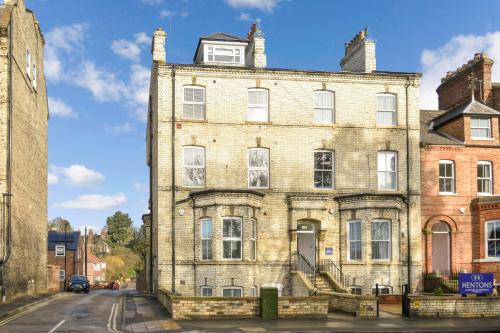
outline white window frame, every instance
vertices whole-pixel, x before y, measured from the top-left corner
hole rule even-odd
[[[371,260],[376,261],[390,261],[392,257],[392,225],[391,220],[385,219],[375,219],[371,221],[370,229],[371,249]],[[374,240],[373,237],[373,225],[377,223],[387,223],[388,225],[388,236],[387,240]],[[374,258],[374,255],[373,246],[375,242],[379,243],[384,242],[388,243],[388,257],[386,258]]]
[[[377,111],[376,116],[376,120],[377,126],[381,127],[396,126],[397,126],[397,97],[395,94],[387,93],[380,93],[376,95],[376,109]],[[389,109],[379,109],[379,103],[378,101],[379,97],[390,97],[394,99],[394,108],[393,110]],[[392,115],[392,123],[390,124],[383,124],[379,123],[379,113],[391,113]]]
[[[362,295],[363,291],[363,290],[362,286],[355,285],[351,285],[350,287],[349,285],[349,288],[351,292],[351,294],[356,295]],[[357,293],[354,293],[353,290],[358,290],[361,292]]]
[[[66,251],[66,246],[64,245],[56,245],[55,248],[55,256],[58,257],[65,257]],[[62,254],[59,254],[59,252],[62,248]]]
[[[250,292],[250,297],[258,297],[258,287],[254,285],[252,287],[251,285]]]
[[[486,221],[485,226],[485,256],[486,258],[500,260],[500,256],[490,256],[488,252],[488,242],[491,241],[495,242],[495,247],[500,245],[500,238],[491,238],[490,240],[488,233],[488,226],[489,224],[493,224],[495,229],[495,225],[498,224],[500,225],[500,220],[489,220],[491,221]]]
[[[487,192],[479,192],[479,184],[477,184],[477,194],[481,196],[486,196],[493,195],[493,166],[491,162],[489,161],[478,161],[477,163],[477,167],[481,166],[479,165],[485,166],[485,165],[489,166],[489,173],[490,177],[479,177],[478,173],[476,176],[477,178],[477,182],[481,181],[489,180],[489,191]]]
[[[314,171],[313,178],[313,185],[315,189],[321,189],[330,190],[335,188],[335,152],[331,150],[314,150],[313,155],[313,167]],[[316,161],[316,153],[331,153],[332,157],[332,168],[331,170],[325,169],[316,169],[315,163]],[[315,177],[317,171],[322,173],[327,172],[331,172],[331,176],[332,182],[331,187],[318,187],[316,186]]]
[[[477,117],[471,117],[470,120],[471,135],[471,139],[476,140],[491,140],[492,138],[492,125],[491,118]],[[474,129],[484,130],[485,128],[487,131],[487,136],[483,137],[477,137],[472,134]],[[477,126],[473,126],[473,120],[488,120],[488,125],[487,127]]]
[[[205,167],[206,163],[206,152],[204,147],[198,146],[183,146],[182,154],[183,152],[182,161],[182,183],[184,187],[193,188],[202,188],[205,186],[206,180],[206,171]],[[203,169],[203,183],[199,185],[194,185],[186,184],[184,175],[187,168],[196,169]],[[202,150],[203,161],[203,165],[197,166],[199,165],[186,165],[186,150],[189,149]]]
[[[204,63],[225,64],[230,64],[245,65],[245,50],[244,48],[246,44],[242,43],[226,43],[222,44],[205,42],[204,45],[204,56],[203,61]],[[233,54],[232,56],[234,61],[218,61],[214,59],[217,55],[217,49],[233,49]],[[238,57],[236,50],[238,50],[240,59],[236,62],[236,57]],[[212,56],[212,60],[209,60],[210,53]]]
[[[210,286],[202,286],[200,289],[200,296],[203,297],[213,297],[213,288]],[[204,295],[204,290],[208,290],[210,291],[210,295]]]
[[[222,219],[221,232],[221,256],[222,260],[235,261],[242,261],[243,259],[243,219],[240,217],[223,217]],[[225,237],[224,234],[224,221],[226,221],[227,220],[235,220],[239,221],[240,225],[240,237]],[[237,242],[238,240],[240,243],[240,257],[238,258],[233,258],[232,256],[229,258],[224,257],[224,242],[231,242],[231,251],[233,247],[233,242]]]
[[[32,84],[35,90],[37,90],[37,68],[35,63],[33,63],[33,75]]]
[[[205,87],[201,86],[192,85],[188,85],[183,87],[183,104],[182,117],[183,119],[194,120],[205,120],[206,117],[205,112],[206,107],[205,105],[206,99],[205,94],[206,92]],[[201,118],[196,118],[194,114],[194,109],[192,117],[186,117],[186,115],[184,111],[184,107],[188,105],[189,106],[200,105],[204,106],[203,107],[202,116]],[[203,98],[202,102],[188,101],[186,101],[186,89],[201,90],[202,92]]]
[[[29,78],[31,78],[31,54],[29,50],[27,48],[26,53],[26,73]]]
[[[242,287],[234,286],[227,286],[222,288],[222,292],[221,296],[224,297],[243,297],[243,289]],[[224,291],[227,290],[240,290],[240,296],[224,296]]]
[[[396,191],[398,188],[398,154],[396,151],[392,151],[386,150],[388,151],[378,151],[377,156],[377,176],[378,190],[387,191]],[[385,176],[385,180],[388,175],[395,174],[393,188],[382,188],[379,181],[379,177],[382,172]],[[390,165],[387,165],[387,155],[391,154],[395,156],[395,161],[394,170],[390,170]],[[381,169],[381,166],[379,164],[379,155],[384,155],[384,169]]]
[[[248,151],[247,155],[248,161],[247,160],[248,171],[247,176],[248,188],[269,188],[270,186],[270,174],[269,170],[270,162],[270,153],[269,149],[265,148],[249,148]],[[267,167],[251,167],[250,164],[250,155],[252,151],[265,151],[267,155]],[[251,186],[250,179],[250,172],[252,171],[264,172],[268,174],[267,175],[268,182],[267,186]]]
[[[247,91],[247,121],[252,122],[260,122],[265,123],[269,122],[269,90],[262,88],[249,88]],[[255,103],[250,103],[250,99],[249,96],[251,92],[261,92],[265,93],[265,103],[261,104]],[[253,109],[262,109],[260,108],[265,108],[265,118],[264,120],[260,119],[250,119],[250,110]]]
[[[65,281],[66,277],[65,272],[65,270],[59,270],[59,281]]]
[[[348,261],[360,261],[363,259],[363,255],[362,250],[363,252],[363,247],[362,234],[363,228],[361,220],[350,220],[349,222],[348,220],[347,235],[347,240],[348,244],[347,251],[347,255]],[[360,239],[358,240],[351,240],[350,235],[351,237],[350,228],[350,224],[352,223],[359,223],[360,227]],[[360,258],[351,258],[351,244],[353,243],[360,243],[361,253]]]
[[[456,189],[455,186],[455,164],[453,160],[440,160],[438,166],[438,190],[440,195],[444,195],[455,194]],[[451,168],[452,172],[451,176],[446,175],[442,176],[440,173],[442,164],[446,165],[450,165],[451,163]],[[451,179],[451,191],[441,191],[441,180],[445,181],[447,179]],[[445,170],[446,172],[446,168],[445,166]]]
[[[389,285],[379,285],[378,287],[379,291],[379,295],[389,295],[393,294],[393,287]],[[375,284],[372,288],[372,294],[375,295],[376,293],[376,286]],[[386,289],[390,292],[386,293],[382,293],[381,291],[382,289]]]
[[[314,91],[313,96],[314,120],[313,118],[314,123],[319,124],[334,124],[335,122],[335,93],[329,90],[316,90],[318,91]],[[315,102],[316,100],[316,95],[329,95],[331,98],[331,108],[326,107],[322,106],[317,106]],[[326,111],[330,111],[330,121],[327,122],[317,121],[317,112],[322,113]]]
[[[257,222],[255,219],[251,219],[251,226],[250,245],[250,260],[252,261],[256,261],[257,259]]]
[[[201,260],[213,260],[213,220],[210,218],[205,218],[201,219],[200,227],[201,243]],[[205,223],[210,223],[211,228],[210,226],[211,231],[210,235],[208,237],[204,237],[203,232],[204,228],[203,227]],[[206,252],[207,256],[205,259],[204,247],[203,246],[204,240],[206,243],[206,241],[210,242],[210,253]]]

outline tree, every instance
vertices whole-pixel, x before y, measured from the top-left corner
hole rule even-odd
[[[61,217],[57,217],[48,222],[48,230],[51,231],[57,231],[64,232],[65,230],[65,224],[67,224],[66,232],[67,231],[72,231],[73,229],[69,221]]]
[[[132,221],[128,214],[124,213],[120,211],[117,211],[111,216],[107,218],[106,225],[108,236],[108,242],[111,247],[122,246],[127,246],[131,240],[133,235]]]

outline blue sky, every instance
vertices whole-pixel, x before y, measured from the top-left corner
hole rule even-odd
[[[343,53],[343,45],[364,27],[368,27],[370,37],[377,41],[377,67],[381,70],[423,72],[421,107],[431,108],[436,106],[434,90],[445,72],[454,69],[471,58],[475,52],[486,51],[495,61],[500,62],[500,0],[463,1],[459,0],[382,0],[376,1],[294,0],[26,0],[27,6],[35,12],[46,37],[46,58],[45,65],[51,117],[49,124],[49,219],[59,216],[69,219],[74,226],[90,225],[99,228],[105,225],[106,217],[119,210],[129,213],[137,226],[146,210],[148,197],[148,170],[145,163],[145,119],[147,110],[150,58],[150,36],[159,25],[167,31],[167,62],[190,63],[199,37],[219,31],[245,36],[254,18],[261,18],[266,40],[268,67],[327,70],[336,71]],[[493,74],[493,79],[500,82],[500,64]],[[481,6],[471,11],[472,5]]]

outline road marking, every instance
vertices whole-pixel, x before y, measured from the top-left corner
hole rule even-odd
[[[121,332],[117,330],[116,326],[116,322],[119,306],[119,304],[115,303],[112,306],[110,314],[108,320],[107,327],[108,331],[115,333],[119,333]]]
[[[57,324],[53,329],[48,332],[48,333],[52,333],[56,331],[57,327],[58,329],[63,323],[64,325],[65,320],[63,320]]]
[[[115,304],[113,304],[111,310],[108,320],[107,327],[108,331],[113,332],[111,329],[111,325],[112,317],[114,312],[115,306]]]

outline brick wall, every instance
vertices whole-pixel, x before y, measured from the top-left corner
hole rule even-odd
[[[500,297],[471,297],[449,296],[410,296],[410,316],[437,317],[496,317],[500,316]]]
[[[47,250],[47,257],[49,265],[58,266],[60,270],[66,270],[66,283],[74,275],[80,275],[84,274],[84,270],[83,266],[84,262],[83,257],[76,252],[77,251],[66,250],[66,261],[64,256],[55,256],[55,250]],[[64,281],[59,281],[59,289],[60,291],[64,290]]]
[[[7,141],[8,115],[8,97],[12,97],[12,131],[11,135],[12,149],[12,174],[11,201],[12,223],[11,255],[7,264],[5,285],[8,297],[29,293],[47,291],[47,261],[46,257],[47,243],[47,139],[48,109],[44,69],[44,40],[38,23],[32,12],[26,9],[23,0],[13,7],[12,21],[14,26],[12,40],[7,39],[7,26],[0,26],[0,140],[0,193],[8,193],[6,162],[8,147]],[[10,46],[9,42],[13,44],[12,89],[12,96],[8,95],[7,87],[8,77],[8,53]],[[37,64],[37,88],[33,84],[33,75],[26,74],[26,50],[30,51],[32,64]],[[1,19],[2,25],[9,21]],[[8,15],[8,11],[3,12]]]
[[[160,290],[158,293],[158,299],[166,308],[172,316],[173,320],[194,319],[216,319],[239,318],[251,318],[260,316],[260,299],[257,297],[240,297],[236,298],[222,297],[173,297],[168,291]],[[328,313],[328,297],[318,297],[279,297],[278,302],[278,316],[281,318],[325,318]]]
[[[330,310],[336,311],[340,311],[350,313],[355,315],[359,317],[376,317],[377,298],[373,296],[365,296],[348,294],[331,292],[320,292],[320,295],[324,295],[328,297],[328,304]]]
[[[47,267],[47,290],[50,292],[54,292],[61,291],[60,286],[59,274],[60,268],[59,266],[49,265]]]

